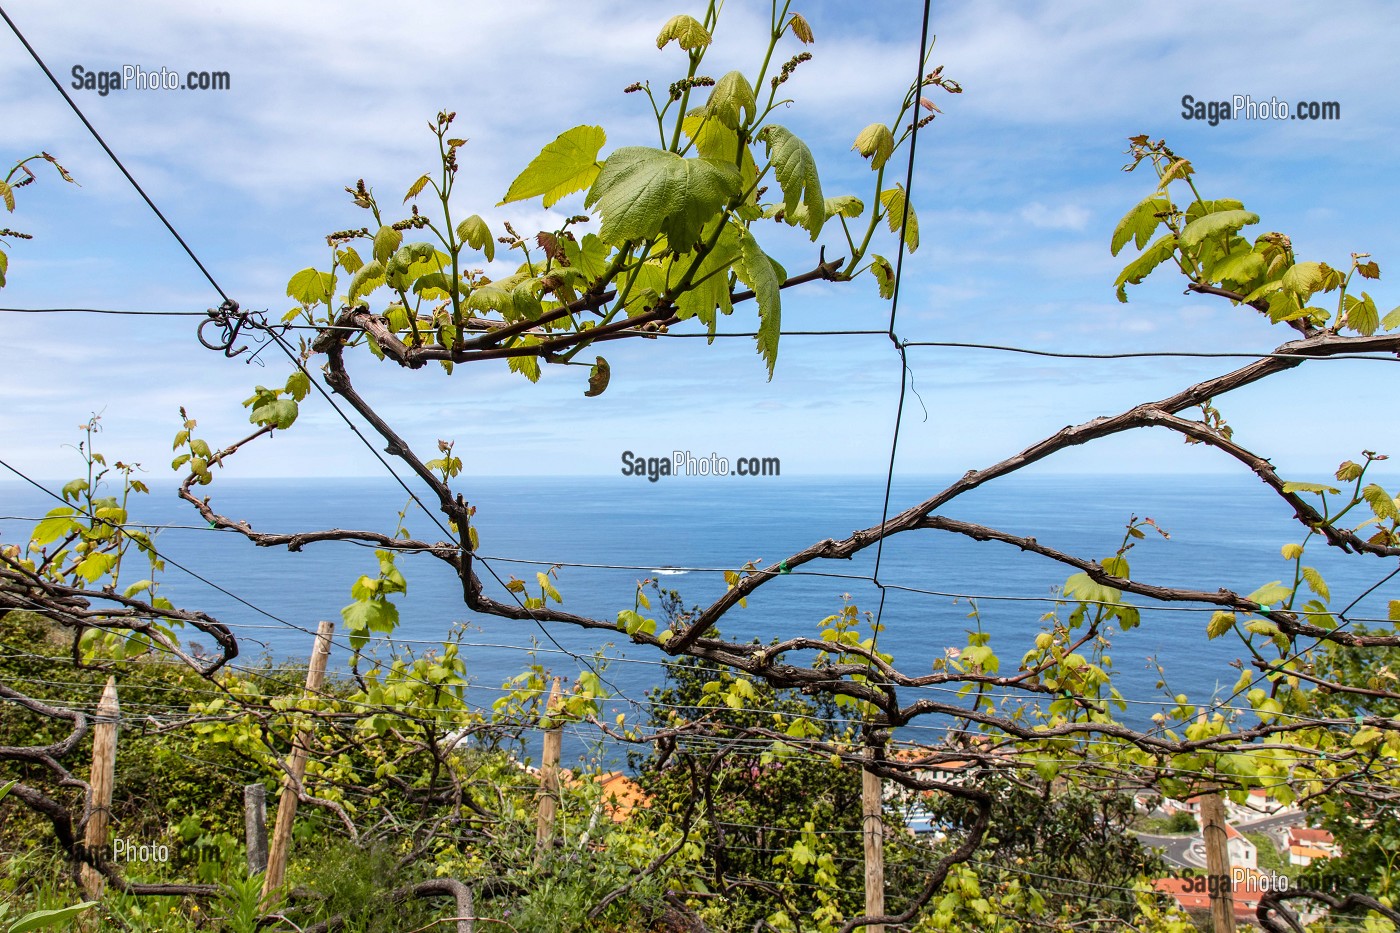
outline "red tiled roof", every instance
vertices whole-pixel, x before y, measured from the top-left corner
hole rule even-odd
[[[1185,878],[1170,877],[1157,879],[1153,883],[1154,888],[1173,897],[1183,910],[1209,911],[1210,907],[1209,891],[1201,881],[1204,876]],[[1261,872],[1251,869],[1232,870],[1232,900],[1235,916],[1239,919],[1247,919],[1255,916],[1261,895],[1258,890],[1247,890],[1241,877],[1234,872],[1243,871],[1262,876]]]
[[[639,785],[620,771],[601,775],[597,779],[602,788],[605,805],[612,819],[616,822],[626,821],[635,809],[648,807],[651,800]]]
[[[1334,837],[1328,830],[1302,827],[1289,827],[1289,839],[1290,845],[1297,845],[1310,843],[1328,845],[1334,844]]]
[[[613,822],[622,822],[628,819],[635,810],[649,806],[651,799],[637,783],[619,771],[610,772],[581,778],[568,769],[561,769],[561,777],[567,786],[576,787],[591,779],[601,787],[604,806]]]

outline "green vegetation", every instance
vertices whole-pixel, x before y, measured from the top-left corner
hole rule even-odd
[[[1194,816],[1184,811],[1180,811],[1165,817],[1138,816],[1132,823],[1132,827],[1139,832],[1156,835],[1172,835],[1193,834],[1199,832],[1199,826]]]
[[[1295,879],[1301,872],[1300,868],[1291,864],[1286,853],[1281,853],[1277,845],[1270,836],[1262,832],[1245,832],[1241,834],[1256,846],[1257,854],[1257,863],[1260,870],[1284,875]]]

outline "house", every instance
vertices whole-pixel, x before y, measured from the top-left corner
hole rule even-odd
[[[570,769],[561,769],[560,776],[565,786],[573,788],[583,787],[589,782],[596,783],[602,789],[600,805],[613,822],[625,822],[637,809],[644,809],[650,805],[651,799],[638,784],[621,771],[576,776]],[[538,773],[536,769],[530,768],[531,773]]]
[[[1325,830],[1302,827],[1290,827],[1288,837],[1289,860],[1291,865],[1308,866],[1314,859],[1334,857],[1339,854],[1339,850],[1331,833]]]
[[[890,749],[886,754],[889,760],[908,766],[912,776],[919,780],[951,784],[961,783],[967,779],[968,773],[979,766],[979,762],[951,757],[946,749],[917,745]],[[902,811],[907,831],[912,835],[942,839],[942,831],[935,823],[931,810],[931,805],[937,792],[931,789],[910,790],[893,781],[884,781],[883,796],[886,804]]]
[[[1257,847],[1231,824],[1226,823],[1227,846],[1230,865],[1252,869],[1257,869]]]
[[[1210,895],[1206,875],[1201,875],[1161,878],[1153,882],[1154,888],[1173,897],[1182,910],[1195,914],[1210,913]],[[1254,922],[1259,902],[1263,894],[1260,890],[1249,890],[1244,881],[1231,880],[1233,911],[1236,921],[1240,923]]]
[[[1296,813],[1300,812],[1295,804],[1283,804],[1271,797],[1266,788],[1254,788],[1249,790],[1247,800],[1241,805],[1227,799],[1226,805],[1227,811],[1231,817],[1238,821],[1248,821],[1254,819],[1259,819],[1261,815],[1271,816]]]
[[[887,757],[890,761],[913,766],[912,773],[917,779],[952,784],[960,783],[966,779],[968,772],[978,766],[979,762],[950,757],[949,750],[930,746],[913,745],[908,747],[892,748],[887,753]]]
[[[595,779],[602,789],[603,804],[606,811],[614,822],[625,822],[636,810],[645,808],[650,805],[650,798],[637,783],[620,771],[599,775]]]
[[[1163,797],[1159,808],[1168,816],[1185,811],[1199,820],[1199,799],[1194,797],[1183,800]]]
[[[636,810],[648,808],[652,799],[636,782],[620,771],[577,774],[571,769],[561,768],[558,773],[563,786],[575,789],[585,787],[590,783],[598,784],[602,790],[600,805],[613,822],[623,822],[630,818]],[[534,766],[526,766],[512,759],[516,765],[533,777],[540,778],[541,770]]]
[[[1233,911],[1236,921],[1241,924],[1256,922],[1258,905],[1264,894],[1277,886],[1286,891],[1289,880],[1284,876],[1276,876],[1248,867],[1233,867],[1229,874]],[[1191,873],[1175,877],[1160,878],[1153,882],[1154,888],[1173,897],[1183,911],[1203,914],[1210,911],[1210,879],[1204,874]]]

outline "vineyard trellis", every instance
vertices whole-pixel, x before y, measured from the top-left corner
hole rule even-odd
[[[935,791],[962,800],[975,812],[958,843],[923,868],[923,887],[896,912],[840,918],[839,930],[909,922],[983,846],[995,798],[977,782],[928,777],[938,765],[972,762],[985,774],[1053,782],[1154,787],[1176,794],[1262,786],[1286,800],[1348,790],[1392,799],[1400,726],[1391,716],[1341,715],[1329,696],[1398,698],[1394,688],[1331,679],[1322,662],[1325,647],[1369,651],[1400,648],[1393,607],[1387,630],[1359,630],[1350,610],[1332,611],[1327,583],[1301,561],[1309,541],[1361,557],[1400,557],[1400,503],[1366,475],[1378,453],[1338,468],[1338,488],[1284,479],[1263,455],[1235,441],[1214,400],[1310,362],[1400,355],[1397,314],[1382,319],[1369,295],[1347,294],[1353,279],[1377,279],[1378,267],[1358,253],[1346,271],[1294,258],[1288,238],[1268,233],[1249,243],[1239,232],[1260,220],[1236,201],[1201,197],[1190,164],[1161,142],[1135,136],[1130,167],[1151,166],[1156,186],[1114,231],[1113,252],[1133,242],[1144,253],[1119,276],[1119,292],[1171,262],[1193,291],[1254,309],[1297,335],[1235,369],[1122,412],[1065,428],[893,515],[892,487],[912,346],[972,346],[900,339],[896,327],[903,259],[918,246],[912,173],[918,133],[934,112],[922,89],[962,90],[930,65],[926,6],[916,76],[892,127],[874,123],[855,143],[877,174],[867,235],[859,248],[846,224],[865,215],[857,198],[823,198],[810,151],[788,131],[766,121],[782,79],[806,60],[799,53],[773,79],[766,112],[760,105],[767,60],[754,83],[735,71],[716,82],[699,74],[717,15],[714,3],[701,22],[682,15],[666,23],[657,45],[680,44],[690,68],[656,112],[664,145],[670,104],[680,104],[668,148],[623,147],[600,161],[602,134],[585,125],[563,133],[517,180],[505,199],[553,201],[581,189],[604,222],[598,235],[544,230],[532,241],[509,229],[501,240],[526,258],[504,285],[458,268],[464,249],[494,256],[492,233],[476,214],[455,226],[448,208],[459,146],[446,111],[434,123],[442,165],[416,182],[404,203],[432,188],[444,207],[441,229],[424,213],[388,219],[363,181],[346,190],[378,227],[333,233],[331,270],[303,269],[287,286],[299,307],[280,324],[238,308],[183,243],[225,302],[207,316],[224,334],[204,346],[237,356],[240,333],[277,347],[295,366],[286,383],[249,399],[256,431],[221,448],[197,437],[190,417],[177,437],[182,497],[213,530],[236,533],[258,547],[294,549],[348,540],[376,551],[378,573],[361,577],[345,615],[355,692],[281,708],[251,680],[218,680],[239,655],[231,625],[140,592],[125,595],[95,587],[133,544],[156,565],[170,560],[117,504],[96,499],[96,482],[65,489],[25,550],[7,549],[0,572],[0,608],[40,610],[74,631],[74,660],[108,664],[148,648],[167,653],[217,685],[237,712],[223,717],[212,703],[163,728],[203,729],[227,743],[262,743],[272,769],[283,768],[278,735],[311,717],[345,743],[379,717],[433,769],[423,799],[479,811],[453,767],[463,733],[526,729],[539,715],[543,677],[503,695],[508,716],[460,729],[462,707],[435,699],[465,671],[455,646],[385,674],[358,666],[373,633],[392,634],[403,580],[394,557],[412,551],[434,556],[461,581],[464,604],[476,613],[529,622],[585,673],[561,715],[622,743],[710,742],[709,772],[691,770],[694,787],[741,743],[838,761],[914,792]],[[351,378],[352,350],[411,371],[434,362],[450,367],[504,359],[525,377],[608,341],[693,336],[754,338],[772,374],[781,337],[780,314],[781,290],[820,280],[843,283],[868,270],[891,305],[888,330],[826,333],[888,337],[902,372],[880,521],[843,539],[819,541],[769,566],[725,570],[729,591],[695,613],[674,613],[665,629],[644,614],[645,594],[613,620],[566,612],[547,572],[538,574],[537,595],[478,550],[462,461],[444,440],[435,457],[413,449]],[[1294,585],[1270,584],[1251,594],[1152,583],[1132,576],[1126,554],[1148,526],[1131,522],[1116,554],[1095,560],[1064,552],[1027,535],[940,515],[957,497],[1072,447],[1146,427],[1161,427],[1231,458],[1275,493],[1304,529],[1305,544],[1284,546],[1297,571]],[[1071,572],[1044,628],[1011,674],[982,633],[954,658],[933,659],[931,673],[911,673],[878,647],[887,584],[878,573],[886,540],[916,530],[1012,546],[1058,563]],[[246,446],[290,427],[313,389],[338,413],[438,527],[440,541],[370,530],[257,531],[199,493]],[[607,683],[598,665],[555,641],[550,624],[625,635],[657,655],[698,660],[738,674],[715,691],[717,702],[748,711],[754,682],[826,697],[846,712],[842,731],[827,735],[803,718],[746,727],[738,737],[702,718],[659,730],[603,724],[596,714]],[[1132,728],[1111,713],[1133,701],[1118,694],[1103,659],[1112,634],[1138,626],[1142,611],[1128,596],[1209,611],[1208,637],[1239,636],[1252,665],[1223,703],[1180,700],[1149,729]],[[746,644],[720,637],[716,626],[750,594],[818,562],[848,558],[873,547],[879,601],[867,632],[856,606],[824,621],[817,635]],[[773,219],[820,234],[830,219],[839,220],[852,254],[791,277],[767,257],[752,230]],[[64,763],[88,732],[87,714],[46,704],[0,683],[0,697],[71,728],[66,739],[46,747],[0,748],[0,759],[42,764],[62,787],[89,789]],[[169,894],[172,885],[133,885],[75,839],[88,818],[25,782],[13,794],[49,819],[66,850],[126,891]],[[923,719],[942,735],[921,756],[884,755],[893,731]],[[758,304],[759,330],[719,333],[717,318],[749,300]],[[769,57],[785,34],[810,44],[810,27],[785,7],[773,18]],[[1377,899],[1303,891],[1288,895],[1400,916]],[[184,624],[215,639],[215,657],[188,654],[172,628]],[[897,239],[894,263],[867,251],[882,220]],[[884,166],[907,143],[905,184],[883,188]],[[1263,922],[1296,924],[1279,894],[1260,906]],[[686,843],[693,814],[687,810],[679,841],[641,871],[659,871]],[[589,395],[606,391],[610,371],[601,356],[590,370]],[[783,201],[763,205],[759,183],[772,169]],[[318,775],[325,786],[357,786],[352,768]],[[1141,354],[1061,354],[1101,358],[1135,355],[1232,356],[1146,350]],[[94,577],[77,566],[94,555],[113,555]],[[440,243],[403,243],[405,233],[428,228]],[[1312,305],[1313,297],[1338,292],[1335,315]],[[304,797],[326,806],[357,833],[344,804]],[[1373,515],[1358,526],[1339,523],[1355,507]],[[713,87],[704,105],[687,111],[692,91]],[[709,333],[669,332],[694,317]],[[377,313],[367,298],[380,288],[391,297]],[[352,277],[344,302],[336,289],[339,272]],[[1056,352],[994,345],[976,346],[1020,353]],[[924,696],[929,687],[954,691],[946,700]],[[359,239],[371,244],[368,262],[352,246]],[[677,203],[647,201],[653,187]],[[89,446],[89,467],[106,472]]]

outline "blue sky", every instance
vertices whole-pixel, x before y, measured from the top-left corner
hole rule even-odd
[[[1384,273],[1374,292],[1384,312],[1400,301],[1390,284],[1400,253],[1396,172],[1400,26],[1385,5],[1358,3],[1325,17],[1303,2],[1260,5],[935,2],[936,61],[967,93],[935,97],[944,114],[921,132],[913,191],[924,243],[906,263],[897,332],[906,339],[1003,343],[1067,351],[1200,350],[1270,351],[1288,334],[1222,301],[1187,295],[1165,275],[1117,304],[1111,284],[1123,262],[1107,250],[1112,226],[1151,188],[1146,173],[1121,173],[1126,136],[1148,132],[1193,160],[1206,196],[1235,196],[1294,241],[1299,256],[1345,266],[1352,250],[1374,253]],[[325,233],[366,222],[341,191],[362,176],[390,203],[430,164],[435,149],[424,123],[441,108],[456,109],[465,147],[457,210],[532,231],[582,208],[578,196],[545,213],[537,203],[494,208],[514,175],[557,133],[582,122],[605,126],[611,147],[649,143],[645,101],[620,89],[641,78],[663,87],[680,74],[680,53],[655,49],[654,35],[670,13],[701,9],[639,2],[379,5],[134,3],[115,9],[12,0],[5,7],[65,84],[73,67],[230,71],[232,88],[222,92],[72,92],[85,112],[231,295],[247,308],[286,311],[285,281],[301,267],[326,264]],[[360,386],[415,443],[455,437],[470,472],[617,475],[620,452],[781,456],[785,473],[883,473],[899,387],[898,356],[884,338],[787,338],[771,383],[750,341],[657,340],[610,344],[613,385],[600,399],[583,398],[587,370],[551,366],[533,387],[497,362],[461,368],[453,379],[358,361]],[[15,466],[45,478],[72,474],[77,425],[100,410],[109,454],[163,470],[184,404],[213,443],[243,436],[251,386],[285,379],[285,366],[269,351],[265,370],[202,349],[187,318],[0,315],[0,447]],[[37,236],[13,242],[3,307],[94,307],[154,311],[205,310],[219,299],[10,35],[0,33],[0,91],[5,161],[43,149],[58,155],[83,187],[42,176],[4,223]],[[1059,361],[974,350],[910,349],[915,389],[906,408],[897,467],[902,474],[955,473],[996,461],[1061,427],[1165,394],[1233,365],[1219,360]],[[921,3],[798,2],[816,32],[815,57],[786,85],[797,102],[779,118],[817,151],[825,193],[869,196],[870,171],[849,146],[866,123],[890,119],[914,70]],[[1400,369],[1379,362],[1319,362],[1217,402],[1241,439],[1292,475],[1315,475],[1365,448],[1394,452]],[[380,468],[322,402],[309,401],[297,426],[239,458],[237,476],[374,475]],[[1039,472],[1215,472],[1232,468],[1218,455],[1159,431],[1061,454]],[[782,318],[787,328],[884,327],[889,309],[866,280],[787,291]],[[1200,123],[1181,119],[1181,96],[1224,100],[1237,93],[1260,99],[1339,101],[1340,121]],[[755,69],[768,5],[729,0],[707,70]],[[773,226],[762,240],[795,273],[815,262],[807,238]],[[752,330],[756,311],[747,304],[727,324]],[[840,256],[839,230],[821,241]]]

